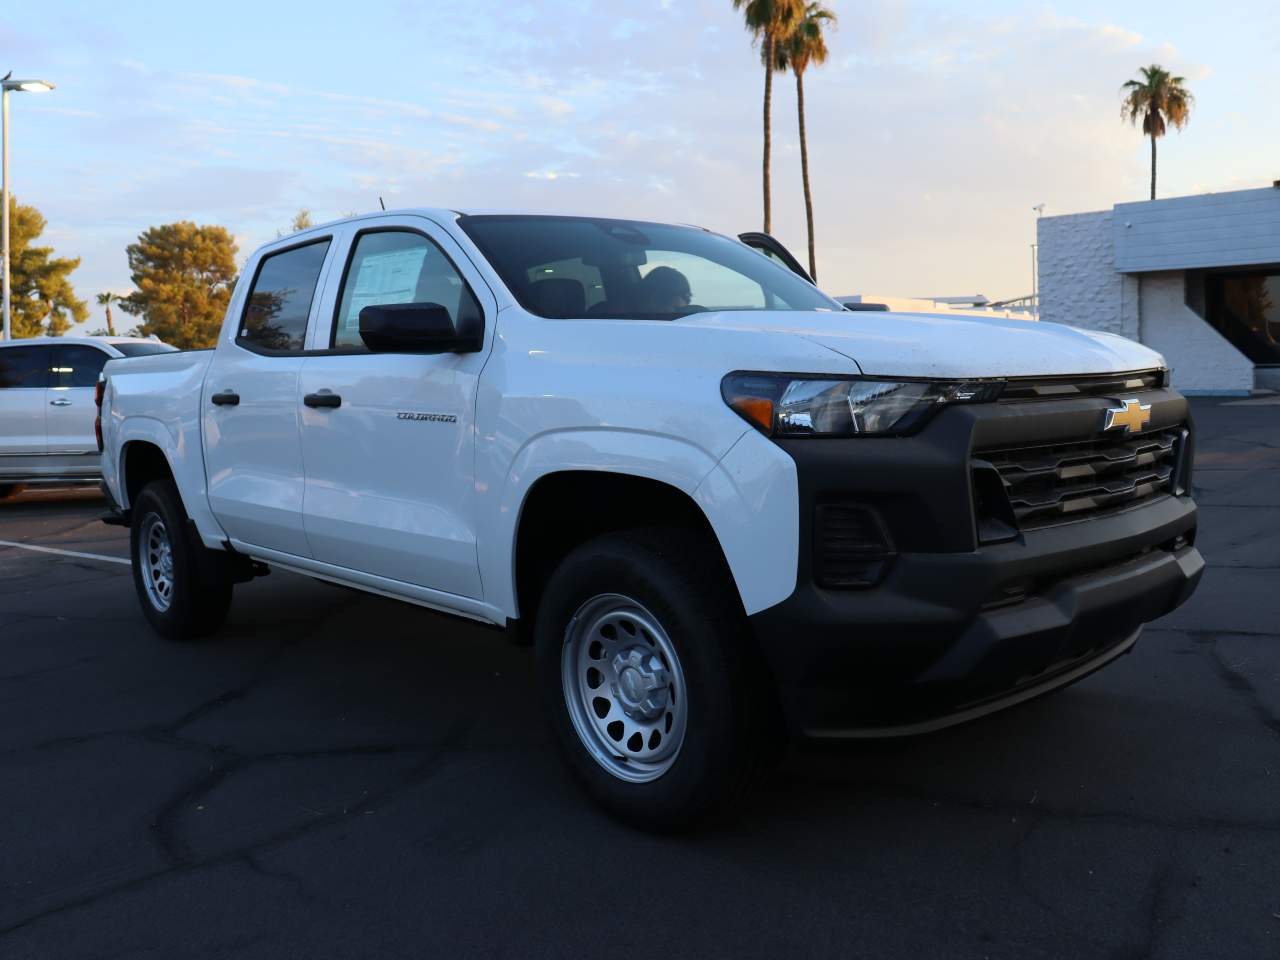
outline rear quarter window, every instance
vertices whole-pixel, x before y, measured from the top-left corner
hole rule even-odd
[[[149,343],[121,343],[117,342],[110,345],[126,357],[132,357],[152,355],[161,353],[178,352],[177,348],[171,345],[159,342]]]
[[[102,350],[93,347],[81,345],[54,346],[52,362],[50,386],[55,388],[94,387],[107,360],[112,359]]]

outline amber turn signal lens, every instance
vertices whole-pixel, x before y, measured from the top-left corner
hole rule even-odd
[[[731,408],[768,434],[772,432],[773,426],[774,406],[772,401],[766,398],[746,396],[741,396],[733,399],[730,403]]]

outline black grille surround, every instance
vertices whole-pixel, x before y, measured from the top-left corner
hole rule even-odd
[[[1011,378],[1005,383],[998,402],[1009,403],[1043,400],[1059,400],[1086,397],[1110,397],[1154,390],[1167,385],[1167,370],[1146,370],[1122,374],[1029,378]]]
[[[1102,435],[1075,441],[1038,443],[974,451],[974,472],[995,470],[1008,502],[991,505],[990,484],[979,510],[980,524],[985,513],[1024,531],[1108,514],[1180,492],[1182,457],[1189,433],[1183,423],[1140,434]],[[982,536],[983,540],[995,540],[999,536]]]

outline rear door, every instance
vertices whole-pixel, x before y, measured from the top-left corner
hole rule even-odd
[[[758,232],[747,232],[739,235],[740,241],[795,273],[810,283],[814,283],[813,279],[786,247],[769,234]]]
[[[210,506],[233,541],[301,557],[310,557],[302,520],[304,477],[299,431],[300,396],[298,390],[308,322],[316,301],[316,292],[331,257],[332,236],[321,236],[266,252],[258,261],[248,292],[231,306],[240,313],[236,324],[223,332],[207,376],[202,399],[203,431]]]
[[[98,454],[94,425],[96,415],[95,390],[99,375],[110,356],[97,346],[81,345],[52,345],[51,375],[46,395],[47,402],[46,419],[47,452],[52,455]]]
[[[0,457],[6,458],[5,468],[14,469],[18,466],[7,458],[44,455],[46,451],[46,391],[49,380],[51,361],[51,348],[41,345],[0,347]]]

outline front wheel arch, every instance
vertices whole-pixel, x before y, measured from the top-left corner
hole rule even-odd
[[[659,527],[685,529],[706,543],[727,575],[730,567],[716,533],[705,513],[690,495],[666,482],[640,476],[602,471],[561,471],[545,475],[535,482],[522,502],[512,555],[516,602],[522,636],[532,629],[542,592],[551,573],[574,548],[600,536],[619,531]]]

